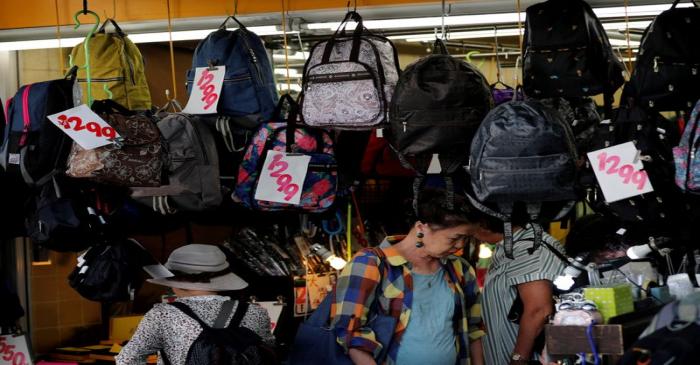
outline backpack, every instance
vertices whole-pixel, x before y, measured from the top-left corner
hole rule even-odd
[[[513,243],[511,218],[516,203],[523,203],[534,229],[533,251],[539,244],[542,236],[542,228],[538,222],[542,208],[543,202],[570,202],[576,199],[575,191],[577,154],[573,133],[569,125],[554,111],[543,106],[539,101],[515,101],[503,104],[493,109],[486,117],[477,131],[472,142],[468,170],[471,177],[471,186],[476,199],[469,197],[477,208],[504,221],[504,246],[507,257],[512,258]],[[574,204],[567,203],[557,216],[565,214]],[[496,205],[495,210],[486,205]]]
[[[158,127],[167,146],[168,154],[167,172],[168,176],[168,184],[159,187],[147,188],[132,188],[131,196],[141,202],[153,207],[154,211],[159,211],[164,214],[179,211],[200,211],[220,206],[223,199],[219,180],[218,157],[212,132],[195,116],[182,113],[173,113],[168,115],[158,122]]]
[[[416,159],[414,169],[421,173],[426,173],[433,155],[438,154],[443,173],[450,174],[465,164],[469,154],[469,148],[473,135],[484,117],[494,104],[489,86],[485,78],[477,68],[464,61],[450,56],[441,40],[436,40],[434,48],[436,53],[421,59],[407,67],[400,77],[391,102],[389,138],[393,146],[403,158],[412,157]]]
[[[66,175],[76,178],[89,179],[93,181],[116,186],[161,186],[165,153],[162,143],[160,134],[155,121],[150,112],[132,112],[112,100],[108,99],[94,102],[92,108],[96,113],[119,133],[120,138],[113,143],[90,150],[85,150],[74,142],[68,162],[68,167]]]
[[[233,16],[229,16],[220,26],[217,30],[211,33],[202,41],[198,44],[193,56],[192,67],[187,73],[187,89],[189,94],[194,83],[196,68],[220,65],[224,65],[226,69],[220,99],[217,106],[217,113],[232,120],[238,125],[245,128],[253,129],[262,123],[272,118],[277,100],[277,93],[270,63],[262,40],[254,33],[250,31]],[[228,31],[225,26],[229,19],[233,19],[240,27],[234,31]]]
[[[376,133],[371,133],[366,147],[363,156],[361,164],[361,171],[362,175],[370,177],[415,177],[416,172],[403,166],[396,152],[391,147],[387,139],[382,137],[378,137]]]
[[[695,364],[700,356],[700,325],[695,322],[690,322],[686,323],[673,323],[658,330],[649,335],[638,340],[627,350],[619,363],[621,365],[635,365],[639,364],[658,365],[678,365]]]
[[[700,90],[697,86],[700,82],[700,40],[697,36],[700,32],[700,10],[697,6],[686,8],[675,8],[680,0],[676,0],[670,9],[659,14],[646,29],[641,41],[634,72],[629,82],[632,91],[631,95],[638,99],[642,105],[661,111],[674,110],[689,111],[700,97]]]
[[[145,73],[145,68],[143,58],[139,50],[113,19],[107,19],[96,33],[89,39],[91,90],[93,100],[111,99],[131,110],[149,110],[152,106],[150,93]],[[82,66],[86,63],[84,42],[74,47],[71,52],[71,64]],[[78,71],[78,81],[82,90],[83,102],[87,104],[87,76],[85,68],[81,67]],[[114,26],[115,33],[107,33],[105,29],[108,22]]]
[[[254,136],[248,147],[243,161],[240,165],[236,187],[232,195],[233,200],[240,203],[250,209],[265,211],[298,211],[312,213],[325,211],[331,207],[335,200],[338,182],[337,166],[333,149],[333,140],[327,132],[317,129],[299,127],[296,120],[298,107],[296,102],[286,93],[280,100],[276,114],[280,115],[283,103],[287,100],[291,108],[286,122],[271,121],[260,126]],[[268,150],[284,151],[291,153],[310,155],[311,159],[302,189],[300,204],[298,206],[282,203],[263,201],[259,201],[254,198],[260,174],[267,155]],[[293,138],[293,145],[287,142]]]
[[[372,34],[363,25],[362,17],[356,12],[350,11],[341,23],[338,29],[330,39],[315,44],[311,49],[309,58],[304,67],[302,83],[303,96],[301,104],[301,113],[306,124],[317,127],[325,127],[337,129],[369,129],[386,121],[392,96],[400,71],[397,52],[392,42],[385,37]],[[345,28],[351,19],[358,23],[351,36],[346,35]]]
[[[140,270],[149,257],[147,252],[139,242],[133,239],[108,240],[94,245],[78,258],[78,264],[68,277],[70,286],[86,299],[94,301],[106,302],[131,301],[136,289],[141,283]]]
[[[247,302],[239,301],[231,320],[227,326],[226,321],[233,310],[234,302],[229,300],[224,303],[215,321],[213,326],[209,326],[195,314],[193,310],[183,303],[179,302],[168,303],[173,306],[194,320],[202,327],[202,331],[189,348],[185,363],[189,365],[214,365],[273,364],[277,362],[264,358],[270,350],[263,346],[261,337],[248,328],[239,326],[249,307]],[[165,364],[171,364],[162,350],[161,353]]]
[[[51,250],[69,252],[75,252],[84,250],[94,243],[98,236],[98,217],[87,190],[81,186],[80,182],[57,176],[42,186],[38,194],[26,205],[26,232],[33,242]]]
[[[76,68],[72,68],[66,78],[21,86],[14,97],[7,102],[7,126],[4,131],[2,146],[0,146],[0,164],[9,175],[23,180],[27,185],[41,185],[49,181],[51,177],[65,169],[65,163],[72,144],[70,137],[48,120],[48,116],[74,107],[73,90]]]
[[[590,148],[596,144],[594,140],[596,127],[601,123],[602,119],[597,110],[595,102],[590,97],[584,97],[580,98],[546,98],[540,100],[544,105],[559,112],[561,118],[570,125],[575,137],[575,142],[580,156],[584,155],[588,152],[594,151]]]
[[[640,152],[640,157],[654,191],[641,195],[607,204],[597,182],[594,177],[590,161],[586,161],[586,170],[581,176],[583,187],[587,190],[586,199],[589,205],[597,212],[614,215],[629,227],[635,227],[648,235],[666,235],[673,226],[682,222],[678,207],[683,206],[682,197],[674,183],[674,163],[672,149],[680,141],[678,126],[655,111],[646,109],[623,93],[623,104],[616,112],[612,124],[600,126],[604,130],[596,140],[597,146],[592,147],[591,151],[632,141]],[[584,182],[586,176],[591,177]]]
[[[675,180],[676,184],[682,191],[696,194],[700,194],[700,150],[697,148],[700,147],[700,100],[695,106],[687,123],[684,130],[678,146],[673,148],[673,152],[675,164]]]
[[[624,83],[623,66],[613,52],[606,33],[591,7],[584,0],[550,0],[527,7],[524,38],[523,75],[523,85],[525,94],[536,98],[551,97],[575,97],[596,95],[602,93],[606,94],[606,105],[612,105],[612,94]]]

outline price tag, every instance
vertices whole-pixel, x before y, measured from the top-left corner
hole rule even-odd
[[[213,114],[217,112],[217,106],[219,101],[225,73],[225,66],[217,66],[211,70],[207,67],[202,67],[196,68],[193,87],[187,104],[183,112],[191,114]]]
[[[269,150],[259,179],[254,199],[258,200],[298,205],[300,201],[303,186],[310,160],[310,156],[288,154],[281,152]]]
[[[274,334],[274,332],[281,316],[283,306],[278,304],[277,302],[271,301],[267,301],[263,302],[257,302],[260,306],[267,310],[269,316],[271,321],[271,329]]]
[[[31,365],[33,364],[30,352],[29,353],[26,337],[25,335],[5,335],[0,337],[0,365]]]
[[[629,142],[588,153],[588,157],[606,200],[609,203],[650,192],[652,192],[653,188],[646,172],[642,170],[644,166],[641,161],[635,161],[637,154],[636,146],[632,142]]]
[[[86,150],[89,150],[113,143],[113,140],[120,137],[117,131],[90,109],[87,105],[83,104],[65,111],[47,116],[51,122],[62,130],[81,147]]]

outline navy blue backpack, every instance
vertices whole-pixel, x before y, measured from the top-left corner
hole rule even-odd
[[[62,131],[48,120],[48,116],[74,107],[73,88],[76,72],[74,67],[65,78],[61,79],[25,85],[20,88],[12,99],[7,101],[7,123],[0,148],[0,164],[6,171],[9,176],[19,178],[29,185],[42,185],[50,180],[56,174],[65,170],[65,164],[72,145],[71,139]]]
[[[192,67],[187,73],[187,89],[190,94],[194,81],[195,71],[197,67],[224,65],[226,69],[221,96],[217,108],[217,113],[221,116],[230,118],[236,125],[253,130],[260,124],[271,119],[278,100],[271,65],[262,41],[257,35],[250,31],[234,17],[230,16],[221,25],[219,29],[209,34],[197,47],[194,53]],[[227,31],[226,24],[230,18],[236,21],[240,27],[234,31]]]

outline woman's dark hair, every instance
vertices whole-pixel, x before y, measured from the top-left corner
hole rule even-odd
[[[424,223],[441,228],[452,228],[464,224],[475,224],[482,223],[490,217],[476,209],[467,199],[463,194],[455,193],[450,195],[445,189],[430,188],[419,191],[417,209],[417,219]]]

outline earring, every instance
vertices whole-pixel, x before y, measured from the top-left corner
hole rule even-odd
[[[417,241],[415,245],[418,248],[420,248],[424,246],[424,244],[422,240],[424,237],[424,233],[422,232],[418,232],[416,235]]]

